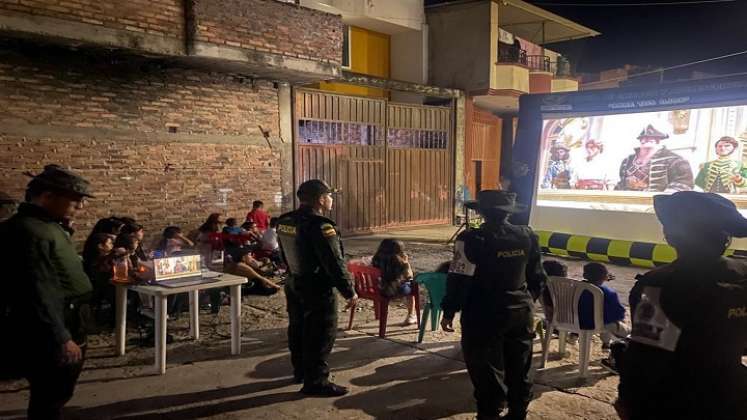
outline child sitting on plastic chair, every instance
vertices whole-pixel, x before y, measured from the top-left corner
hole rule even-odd
[[[593,262],[585,265],[583,269],[583,276],[586,281],[600,288],[604,295],[603,313],[604,319],[604,328],[606,332],[602,334],[603,349],[609,349],[612,337],[625,338],[629,333],[629,327],[624,324],[625,312],[625,308],[620,302],[616,291],[604,283],[614,279],[613,275],[609,273],[606,266],[600,263]],[[585,329],[590,329],[594,327],[593,323],[593,298],[590,293],[584,291],[579,302],[579,316],[580,326]]]
[[[381,294],[387,298],[406,296],[408,313],[403,325],[412,325],[416,323],[416,316],[414,312],[415,300],[417,297],[412,294],[414,276],[410,265],[408,256],[405,252],[403,243],[394,239],[384,239],[380,244],[378,249],[372,259],[371,266],[378,268],[381,272]]]

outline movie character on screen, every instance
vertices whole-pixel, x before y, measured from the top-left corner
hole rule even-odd
[[[575,189],[588,190],[612,190],[617,182],[616,176],[613,180],[614,174],[610,174],[608,169],[609,165],[600,157],[604,150],[604,144],[600,140],[590,139],[584,144],[586,154],[585,158],[578,164],[573,173],[574,177],[572,184]]]
[[[670,136],[658,130],[650,124],[637,137],[640,143],[639,147],[635,149],[635,153],[629,156],[623,160],[620,169],[620,180],[615,189],[619,190],[640,191],[677,191],[692,190],[694,184],[692,171],[688,162],[680,156],[664,147],[661,142]]]
[[[747,170],[740,161],[735,160],[731,158],[732,154],[737,150],[738,146],[737,140],[731,137],[725,136],[719,139],[715,144],[715,151],[718,156],[717,159],[707,162],[701,166],[699,171],[695,180],[695,185],[703,189],[703,191],[708,192],[727,194],[734,194],[738,192],[737,189],[747,186]]]
[[[542,184],[540,188],[547,189],[571,189],[570,181],[573,175],[573,170],[571,166],[569,150],[568,146],[555,142],[550,149],[550,157]]]

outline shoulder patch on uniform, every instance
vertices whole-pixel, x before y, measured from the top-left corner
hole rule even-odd
[[[330,237],[338,235],[335,229],[334,226],[328,223],[324,223],[326,224],[322,224],[320,228],[324,237]]]

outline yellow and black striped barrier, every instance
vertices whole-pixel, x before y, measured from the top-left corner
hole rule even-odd
[[[631,265],[650,268],[670,263],[676,258],[676,251],[671,246],[664,244],[618,240],[547,231],[534,231],[539,237],[539,241],[542,252],[559,256],[568,256],[595,261],[606,262],[622,265]],[[728,249],[725,253],[726,256],[747,256],[747,251],[741,250]]]

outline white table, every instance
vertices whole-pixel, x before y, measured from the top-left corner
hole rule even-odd
[[[190,309],[190,334],[195,340],[199,339],[199,291],[205,289],[230,287],[231,355],[240,354],[241,340],[241,285],[249,282],[246,278],[223,273],[217,281],[182,287],[170,288],[151,285],[139,285],[115,284],[116,294],[116,324],[115,333],[116,351],[118,356],[125,355],[126,331],[127,289],[154,297],[155,303],[155,368],[160,374],[164,374],[166,369],[166,344],[167,330],[166,326],[167,314],[167,296],[183,293],[189,293]]]

